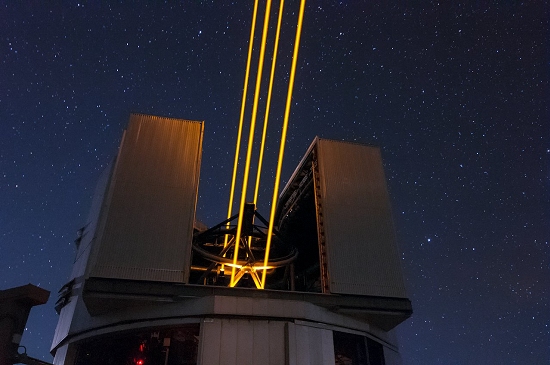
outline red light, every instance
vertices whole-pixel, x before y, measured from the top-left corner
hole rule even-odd
[[[136,364],[137,365],[144,365],[144,361],[143,359],[139,359],[135,362]]]

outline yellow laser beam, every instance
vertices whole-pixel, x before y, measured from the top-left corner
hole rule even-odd
[[[300,8],[296,33],[289,83],[282,131],[277,168],[275,179],[269,223],[267,237],[266,247],[264,259],[264,266],[267,266],[269,259],[269,255],[273,230],[277,199],[278,201],[278,195],[283,158],[289,117],[295,76],[302,27],[305,4],[306,0],[301,0]],[[266,269],[262,269],[261,288],[265,288]]]
[[[231,185],[229,202],[227,214],[227,219],[229,219],[232,215],[233,204],[236,179],[238,168],[238,163],[242,133],[245,109],[249,78],[251,61],[253,50],[253,44],[257,14],[258,4],[259,0],[256,0],[254,4],[252,23],[250,35],[248,53],[242,99],[239,123],[237,140]],[[228,237],[226,234],[224,243],[224,247],[226,247],[228,243]],[[229,221],[227,225],[229,227]]]
[[[262,133],[262,137],[256,180],[253,203],[256,204],[259,193],[259,189],[265,144],[270,109],[272,93],[276,64],[281,25],[284,6],[284,0],[280,0],[280,4],[278,18],[274,44],[272,61],[271,68],[270,78],[266,103],[266,107],[264,120],[264,124]]]
[[[249,46],[246,67],[241,107],[237,139],[234,162],[232,177],[227,215],[228,220],[232,215],[234,196],[238,167],[238,163],[242,133],[245,110],[246,102],[246,96],[248,91],[248,87],[251,61],[253,50],[253,44],[257,14],[258,4],[259,0],[255,0],[253,12],[252,23],[249,41]],[[224,249],[228,244],[228,235],[225,235],[224,240]],[[222,263],[221,267],[221,271],[224,272],[224,266]],[[229,221],[225,227],[229,228]]]
[[[266,5],[264,22],[258,67],[252,114],[246,159],[244,172],[242,192],[240,204],[236,235],[234,253],[234,264],[236,264],[238,257],[238,252],[241,235],[244,208],[246,201],[246,196],[251,157],[253,146],[256,118],[260,92],[261,82],[265,52],[265,46],[267,37],[271,4],[271,0],[267,0]],[[239,280],[235,280],[235,274],[236,270],[233,266],[232,269],[230,287],[234,287]]]

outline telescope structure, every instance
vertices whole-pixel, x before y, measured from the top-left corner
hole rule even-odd
[[[268,235],[268,222],[252,203],[247,203],[243,211],[209,228],[195,219],[203,138],[203,122],[191,121],[132,113],[116,157],[99,178],[87,221],[78,232],[77,249],[70,278],[60,291],[56,307],[59,318],[51,349],[55,364],[78,365],[115,364],[133,365],[248,364],[298,365],[343,364],[391,365],[402,364],[393,329],[412,315],[412,307],[406,293],[393,224],[389,197],[379,147],[315,138],[279,196],[272,234]],[[237,221],[242,222],[240,235],[236,234]],[[259,283],[265,270],[265,286]]]

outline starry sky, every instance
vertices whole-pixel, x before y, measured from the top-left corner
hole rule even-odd
[[[379,145],[382,149],[407,287],[415,312],[397,331],[404,364],[549,364],[550,360],[550,119],[549,107],[550,35],[550,7],[545,1],[349,1],[309,0],[306,8],[283,171],[285,182],[315,136]],[[0,16],[0,289],[32,283],[52,292],[49,302],[32,310],[22,342],[30,355],[52,362],[49,349],[57,320],[54,306],[58,290],[68,279],[75,252],[76,230],[84,225],[98,175],[115,155],[130,112],[206,121],[197,218],[212,226],[225,218],[241,101],[253,1],[131,2],[2,2]],[[299,2],[288,0],[286,6],[274,95],[265,173],[258,209],[267,215],[280,128]]]

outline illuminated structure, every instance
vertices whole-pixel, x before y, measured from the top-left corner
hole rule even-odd
[[[70,281],[61,289],[57,307],[61,314],[52,346],[55,364],[82,365],[113,363],[142,365],[171,364],[400,364],[399,355],[392,329],[411,315],[411,305],[406,296],[392,224],[389,200],[379,151],[377,147],[320,139],[313,142],[280,196],[275,221],[275,234],[264,291],[258,289],[253,273],[255,269],[263,270],[268,222],[256,213],[253,205],[246,205],[243,235],[252,238],[241,241],[237,264],[242,269],[241,280],[233,288],[221,268],[234,262],[234,245],[224,245],[225,235],[235,236],[234,220],[208,229],[194,220],[199,178],[203,123],[133,114],[123,138],[117,158],[100,177],[86,225],[80,231],[77,252]]]
[[[233,209],[245,107],[258,4],[256,0],[254,10],[227,219],[209,229],[195,220],[203,131],[203,123],[133,113],[116,159],[100,178],[86,225],[79,231],[77,252],[70,281],[61,290],[57,306],[60,316],[52,347],[55,364],[78,365],[114,364],[143,365],[199,364],[203,365],[280,364],[304,365],[339,364],[395,365],[400,363],[397,345],[391,330],[412,314],[411,304],[406,296],[392,222],[390,205],[379,149],[375,147],[315,138],[280,196],[279,186],[305,0],[300,6],[270,214],[267,220],[256,209],[283,6],[280,2],[260,152],[253,198],[247,199],[249,177],[271,5],[271,0],[266,0],[265,13],[241,194],[237,214]]]

